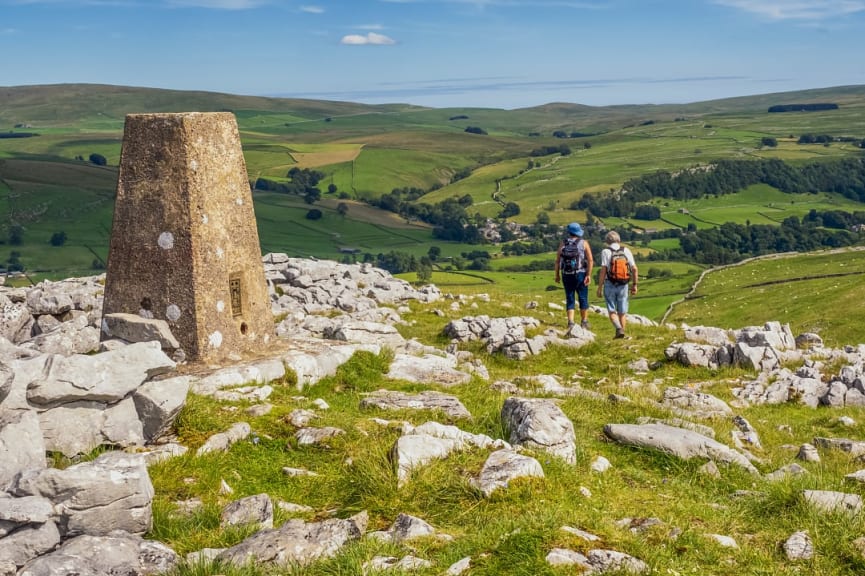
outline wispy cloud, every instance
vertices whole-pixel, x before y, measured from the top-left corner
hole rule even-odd
[[[713,0],[716,4],[746,11],[773,20],[827,20],[865,11],[865,1],[857,0]]]
[[[365,25],[352,26],[358,30],[362,30],[379,31],[384,30],[384,26],[380,24],[369,24]]]
[[[254,8],[268,4],[270,0],[168,0],[168,4],[172,6],[185,7],[193,7],[214,9],[227,10],[242,10]]]
[[[272,4],[275,0],[137,0],[0,0],[0,5],[35,5],[44,4],[73,6],[132,7],[138,7],[158,5],[175,8],[184,7],[224,10],[244,10]]]
[[[619,86],[643,86],[667,84],[697,85],[706,83],[751,80],[743,76],[703,76],[656,78],[626,77],[601,79],[561,80],[522,80],[515,78],[499,77],[477,78],[456,78],[398,83],[396,82],[381,83],[379,88],[333,92],[314,92],[278,94],[272,96],[304,98],[317,98],[359,101],[390,99],[390,101],[405,98],[425,97],[433,95],[458,95],[482,93],[491,93],[532,89],[550,93],[558,91],[571,91],[577,89],[605,88]]]
[[[531,7],[535,8],[548,7],[589,8],[598,8],[606,6],[607,2],[600,1],[596,2],[587,2],[571,0],[378,0],[385,3],[404,4],[429,3],[445,3],[471,5],[480,8],[497,6],[506,7]]]
[[[324,8],[317,6],[309,5],[299,7],[301,12],[313,14],[322,14],[325,12]]]
[[[365,35],[351,34],[343,37],[340,42],[341,44],[350,45],[391,45],[396,44],[396,41],[386,35],[370,32]]]

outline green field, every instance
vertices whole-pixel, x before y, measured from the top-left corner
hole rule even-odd
[[[586,220],[586,213],[569,208],[583,193],[616,190],[628,179],[660,169],[673,171],[723,158],[782,158],[795,162],[863,155],[863,149],[841,142],[829,146],[796,144],[797,135],[807,132],[865,138],[865,87],[848,87],[720,100],[684,105],[590,107],[562,103],[519,110],[473,109],[429,109],[401,104],[373,106],[339,102],[242,97],[230,95],[99,86],[68,86],[7,88],[5,107],[0,112],[0,129],[24,122],[37,137],[0,140],[0,239],[6,239],[13,222],[24,227],[23,244],[14,247],[30,270],[56,275],[85,273],[106,254],[125,113],[176,110],[232,110],[238,120],[249,177],[285,181],[292,167],[312,168],[323,173],[322,221],[306,220],[307,207],[298,199],[258,193],[254,194],[262,249],[323,258],[343,258],[346,247],[374,254],[396,250],[424,256],[432,244],[440,247],[445,258],[480,248],[497,255],[501,247],[456,245],[435,240],[429,225],[414,225],[355,203],[344,219],[334,212],[338,202],[348,198],[374,198],[398,188],[431,190],[418,201],[428,203],[469,195],[474,201],[468,213],[495,218],[504,203],[518,203],[521,213],[511,219],[524,224],[534,222],[541,211],[555,224]],[[792,195],[761,185],[735,194],[678,202],[657,202],[663,217],[655,222],[608,217],[606,226],[654,230],[716,226],[725,222],[772,224],[819,209],[861,210],[863,206],[834,194]],[[779,100],[815,100],[839,102],[839,110],[791,114],[768,114],[766,109]],[[571,155],[531,156],[535,148],[568,145]],[[65,247],[51,247],[47,239],[60,230],[69,236]],[[647,248],[656,250],[676,248],[676,240],[653,240]],[[596,136],[562,139],[551,136],[554,131],[592,133]],[[107,157],[108,167],[95,167],[85,160],[93,153]],[[778,138],[778,148],[760,148],[763,135]],[[465,133],[466,126],[481,126],[488,135]],[[528,256],[524,261],[552,259],[548,254]],[[454,181],[454,175],[470,169],[468,177]],[[500,269],[506,260],[493,260],[493,268]],[[337,193],[325,192],[333,184]]]
[[[826,343],[834,345],[865,341],[865,329],[860,322],[862,302],[862,284],[865,273],[865,250],[845,250],[841,251],[783,257],[767,257],[713,271],[705,276],[692,296],[674,307],[666,320],[690,324],[736,328],[748,325],[760,325],[771,320],[789,323],[795,334],[803,332],[819,333]]]

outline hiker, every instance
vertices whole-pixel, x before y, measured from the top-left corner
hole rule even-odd
[[[626,338],[626,317],[628,310],[628,302],[629,296],[628,286],[630,282],[630,295],[636,295],[638,287],[638,271],[631,251],[620,244],[621,240],[620,235],[615,231],[610,231],[604,236],[607,247],[602,250],[597,292],[598,297],[604,296],[610,320],[616,331],[614,338]]]
[[[568,236],[563,241],[558,251],[555,268],[555,283],[562,281],[565,292],[568,329],[572,328],[575,323],[575,307],[578,299],[581,321],[581,328],[589,329],[588,314],[588,287],[591,281],[591,274],[593,267],[593,258],[590,245],[583,237],[582,227],[577,223],[570,223],[567,227]]]

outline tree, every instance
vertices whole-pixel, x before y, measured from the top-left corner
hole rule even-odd
[[[321,194],[320,189],[312,187],[314,188],[307,188],[304,197],[304,202],[311,205],[320,200]]]
[[[316,209],[312,209],[307,212],[306,217],[307,219],[312,220],[317,220],[321,219],[323,214],[322,214],[321,210]]]
[[[56,247],[63,246],[67,239],[67,235],[64,231],[60,231],[52,234],[50,241],[51,245]]]
[[[89,161],[93,164],[99,166],[103,166],[107,165],[107,159],[101,154],[94,153],[89,155]]]
[[[21,245],[23,241],[23,226],[16,224],[10,227],[9,236],[9,243],[12,245]]]
[[[550,218],[547,212],[542,211],[537,214],[536,223],[542,225],[548,225],[550,222]]]
[[[761,139],[761,146],[768,147],[777,147],[777,139],[772,137],[764,137],[762,138]]]
[[[433,262],[438,261],[441,255],[441,248],[434,245],[429,248],[427,255],[429,259]]]
[[[433,268],[431,259],[423,255],[420,259],[417,268],[417,278],[419,283],[424,284],[428,284],[432,277]]]
[[[344,218],[348,212],[349,208],[348,204],[344,202],[339,202],[336,209],[338,214]]]
[[[634,219],[645,220],[656,220],[660,218],[661,214],[660,209],[652,205],[644,204],[636,207],[634,215]]]
[[[17,251],[11,251],[9,257],[7,261],[7,269],[13,272],[20,271],[24,271],[25,268],[23,264],[20,260],[21,253]]]
[[[499,215],[499,218],[506,218],[520,214],[520,209],[519,205],[514,202],[509,202],[505,204],[505,205]]]
[[[328,185],[328,193],[331,194],[335,194],[337,191],[337,186],[334,184],[332,183]]]

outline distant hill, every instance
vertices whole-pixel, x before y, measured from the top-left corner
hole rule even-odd
[[[246,110],[286,113],[309,119],[349,115],[424,112],[446,117],[465,115],[471,118],[493,118],[494,128],[500,124],[527,131],[547,130],[582,122],[587,128],[604,131],[644,119],[671,120],[684,115],[697,116],[703,115],[765,112],[770,106],[788,103],[832,102],[840,105],[865,98],[865,85],[856,85],[720,99],[681,104],[594,106],[571,103],[556,102],[534,107],[510,110],[481,108],[457,108],[437,109],[401,103],[374,105],[338,101],[259,97],[200,91],[186,91],[92,84],[58,84],[6,87],[0,87],[0,129],[24,122],[74,122],[99,116],[120,121],[128,113],[195,111]]]
[[[345,102],[298,99],[270,98],[198,91],[184,91],[137,87],[90,84],[58,84],[9,87],[0,87],[0,124],[17,123],[25,121],[52,121],[69,122],[90,118],[95,115],[122,119],[125,114],[134,112],[143,113],[191,111],[254,110],[273,112],[287,112],[312,118],[337,115],[419,110],[424,108],[407,105],[370,105]]]

